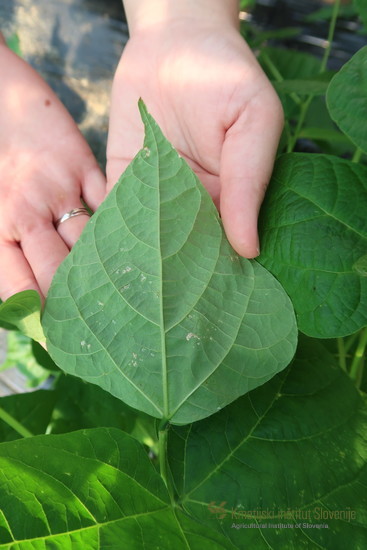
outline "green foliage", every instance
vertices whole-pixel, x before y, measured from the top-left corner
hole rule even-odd
[[[329,111],[332,118],[343,132],[354,142],[354,144],[365,152],[367,152],[367,131],[365,121],[367,110],[367,97],[366,93],[367,77],[367,45],[352,57],[333,78],[327,91],[327,102]]]
[[[276,88],[279,96],[282,102],[284,111],[287,119],[297,116],[299,106],[302,102],[298,95],[293,92],[287,84],[289,82],[304,80],[310,82],[314,82],[319,75],[321,64],[320,60],[310,54],[289,50],[282,48],[265,46],[261,51],[258,59],[265,72]],[[291,96],[287,95],[291,92]]]
[[[20,40],[18,34],[14,33],[8,38],[6,42],[8,47],[13,51],[19,56],[23,55],[22,54],[21,51]]]
[[[19,432],[19,427],[22,426],[28,431],[28,436],[45,433],[48,427],[51,416],[57,401],[57,396],[56,392],[43,390],[39,390],[33,392],[2,397],[0,401],[1,405],[0,417],[4,420],[4,413],[13,419],[13,425],[6,422],[0,422],[0,437],[1,441],[10,441],[19,438],[19,435],[25,435]]]
[[[366,0],[354,0],[353,3],[353,8],[356,10],[360,17],[363,23],[365,28],[367,28],[367,4]]]
[[[156,124],[141,105],[147,135],[144,146],[87,226],[81,238],[56,274],[46,302],[43,318],[48,350],[56,363],[65,371],[97,384],[128,404],[153,416],[175,424],[184,424],[209,416],[246,392],[263,383],[286,366],[294,355],[296,340],[296,326],[289,298],[276,280],[258,264],[238,257],[225,239],[213,202],[194,174],[165,139]]]
[[[315,11],[308,15],[304,18],[305,22],[314,22],[327,21],[331,19],[333,15],[333,5],[328,5],[330,6],[325,6]],[[354,17],[357,13],[356,7],[352,5],[347,3],[347,4],[339,6],[339,13],[340,17],[351,18],[349,17]],[[354,0],[355,3],[359,1],[362,5],[366,0]]]
[[[143,548],[171,549],[358,550],[367,547],[367,425],[365,356],[367,344],[367,208],[365,152],[365,49],[360,50],[336,75],[327,70],[328,47],[322,60],[308,55],[266,46],[266,34],[252,37],[261,49],[259,59],[283,102],[286,120],[276,165],[260,216],[261,255],[258,262],[240,259],[228,245],[217,214],[207,194],[141,104],[146,131],[145,145],[93,218],[54,278],[42,320],[52,359],[37,345],[34,351],[40,362],[55,379],[50,389],[0,399],[0,550]],[[42,341],[43,335],[39,320],[40,302],[32,291],[11,298],[0,307],[1,326],[18,327]],[[295,153],[305,140],[323,154]],[[330,18],[330,45],[339,2],[324,15]],[[362,19],[364,2],[355,1]],[[301,334],[293,361],[297,335],[296,324]]]
[[[256,0],[240,0],[240,2],[239,6],[241,10],[245,10],[254,7],[255,3],[256,5]]]
[[[47,370],[54,371],[58,371],[60,370],[57,366],[53,361],[48,353],[44,347],[36,341],[32,340],[31,342],[32,352],[33,355],[38,364],[43,368]]]
[[[120,429],[112,428],[97,428],[55,436],[38,436],[0,445],[1,510],[2,514],[0,537],[4,548],[45,548],[46,543],[65,549],[81,546],[91,548],[120,547],[138,548],[190,548],[241,549],[248,545],[253,548],[311,548],[334,549],[355,548],[366,539],[365,509],[366,457],[366,409],[360,395],[324,347],[313,340],[303,339],[293,365],[259,388],[241,398],[212,417],[185,427],[172,427],[168,435],[168,455],[176,502],[172,502],[162,479],[149,460],[141,444]],[[330,524],[330,529],[262,529],[264,523]],[[254,523],[258,526],[252,529],[232,527]]]
[[[286,93],[291,94],[295,93],[299,95],[324,95],[328,87],[328,81],[318,80],[316,79],[285,80],[281,80],[280,82],[275,82],[274,86],[278,93]]]
[[[298,548],[342,550],[346,547],[356,549],[361,542],[367,540],[366,496],[364,488],[367,481],[366,408],[363,400],[353,385],[324,347],[316,341],[303,338],[292,366],[273,378],[270,382],[240,399],[210,419],[186,427],[174,428],[170,435],[170,464],[175,485],[182,506],[187,513],[226,534],[236,548]],[[292,529],[260,528],[265,524],[329,524],[330,529]],[[330,511],[347,511],[354,510],[356,517],[352,522],[341,518],[330,521]],[[233,523],[240,525],[257,524],[253,529],[233,528]]]
[[[45,342],[45,338],[40,320],[41,304],[40,297],[36,291],[32,290],[26,290],[10,297],[0,305],[0,326],[7,328],[17,328],[24,334],[37,341]]]
[[[308,335],[320,338],[335,338],[353,333],[367,325],[367,279],[365,270],[367,243],[367,168],[333,156],[290,153],[280,158],[274,170],[271,187],[264,204],[261,217],[262,239],[262,252],[259,261],[272,272],[284,286],[291,298],[296,311],[299,329]]]
[[[76,548],[126,548],[139,550],[144,547],[150,547],[153,540],[156,548],[168,548],[167,543],[178,549],[195,548],[208,548],[229,549],[234,548],[224,536],[187,517],[181,512],[172,510],[168,493],[163,481],[150,462],[143,448],[131,437],[119,430],[111,429],[96,429],[58,436],[43,436],[2,444],[0,479],[3,494],[0,524],[0,548],[31,548],[35,550],[50,547],[74,550]],[[18,521],[25,514],[28,521]],[[11,542],[17,540],[16,546]]]

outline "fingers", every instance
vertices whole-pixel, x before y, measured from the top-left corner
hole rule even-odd
[[[95,166],[86,173],[84,177],[84,181],[82,183],[82,196],[87,205],[94,211],[95,211],[104,199],[106,194],[106,179],[96,163],[95,162]]]
[[[35,229],[24,234],[22,239],[21,246],[25,259],[28,263],[43,295],[46,296],[56,269],[69,252],[69,248],[62,238],[55,230],[53,225],[50,221],[49,224],[40,225]]]
[[[20,243],[13,241],[0,243],[0,296],[3,301],[15,293],[28,289],[33,289],[39,292],[43,298],[46,296],[56,270],[77,240],[89,218],[89,215],[78,215],[60,224],[56,231],[54,221],[60,218],[67,212],[75,208],[83,207],[79,193],[83,193],[83,200],[95,211],[105,196],[105,178],[97,166],[87,173],[81,186],[75,185],[71,194],[59,206],[59,211],[55,213],[54,219],[44,219],[42,214],[35,211],[27,219],[20,236]]]
[[[49,225],[27,233],[22,240],[21,246],[16,242],[0,244],[0,296],[3,301],[16,293],[25,290],[33,289],[39,292],[42,298],[46,297],[50,285],[55,272],[58,266],[69,252],[69,248],[55,230],[54,226],[50,223]]]
[[[41,290],[37,283],[31,268],[18,244],[13,242],[14,243],[0,243],[0,298],[4,301],[15,293],[30,289],[37,290],[40,294]]]
[[[249,103],[233,125],[227,130],[222,151],[220,174],[221,183],[220,210],[224,227],[228,238],[234,249],[241,255],[248,258],[256,257],[260,252],[260,247],[257,230],[257,220],[259,211],[272,170],[278,144],[283,125],[283,113],[279,100],[271,89],[262,97],[256,97]]]
[[[57,228],[57,232],[58,234],[70,250],[72,248],[80,236],[83,229],[90,217],[88,213],[84,213],[77,216],[72,217],[59,224]],[[76,206],[75,208],[83,208],[81,203],[80,206]],[[67,212],[69,212],[73,209],[71,209]]]
[[[76,242],[89,219],[88,213],[85,213],[72,217],[59,224],[56,231],[52,223],[37,228],[36,238],[30,233],[25,234],[22,240],[22,249],[26,258],[31,266],[35,277],[44,295],[46,296],[56,270],[59,265],[67,255]],[[87,172],[81,187],[82,198],[85,202],[92,210],[96,210],[105,197],[106,191],[106,187],[105,178],[97,165]],[[64,204],[64,211],[58,213],[58,220],[66,213],[71,211],[76,208],[83,208],[82,200],[73,193]],[[37,238],[44,244],[41,249],[35,245]],[[75,185],[75,192],[79,186]]]
[[[82,200],[74,194],[73,198],[69,197],[67,206],[63,206],[63,212],[60,211],[57,219],[59,219],[66,213],[78,208],[84,208],[83,200],[92,211],[96,210],[105,197],[106,193],[106,180],[96,163],[94,168],[87,173],[81,186]],[[70,250],[74,246],[89,218],[88,213],[84,213],[71,218],[59,224],[56,230]]]
[[[108,159],[107,168],[107,192],[110,192],[119,179],[122,174],[130,163],[132,159],[126,158],[112,158],[114,157]]]

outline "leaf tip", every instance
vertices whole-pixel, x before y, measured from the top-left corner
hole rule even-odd
[[[141,97],[140,97],[138,101],[138,106],[140,113],[141,116],[143,120],[148,116],[148,113],[147,108],[144,102]]]

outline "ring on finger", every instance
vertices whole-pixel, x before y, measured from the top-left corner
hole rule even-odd
[[[71,210],[62,215],[59,219],[56,220],[55,225],[55,226],[57,230],[60,225],[60,224],[70,219],[71,218],[82,215],[86,215],[89,217],[91,216],[90,212],[87,208],[83,207],[79,207]]]

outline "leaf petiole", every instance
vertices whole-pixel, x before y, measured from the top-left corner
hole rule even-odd
[[[330,55],[335,29],[337,19],[340,5],[340,0],[335,0],[334,6],[327,39],[327,43],[321,63],[319,73],[325,72],[328,60]],[[292,139],[288,144],[287,152],[292,152],[295,146],[298,139],[304,123],[308,111],[311,103],[314,97],[313,95],[309,95],[305,101],[300,105],[300,112],[297,125]]]
[[[337,339],[338,351],[339,359],[339,363],[341,367],[344,371],[347,371],[346,358],[346,350],[345,345],[344,338],[340,337],[338,338]]]
[[[168,467],[167,450],[167,443],[169,426],[169,422],[164,422],[164,428],[158,430],[158,445],[159,465],[160,473],[163,480],[167,488],[170,498],[172,505],[175,505],[175,501],[173,493],[172,485],[172,481],[169,477]]]
[[[352,158],[352,162],[357,163],[359,162],[363,154],[363,151],[359,148],[357,148],[354,153],[353,157]]]
[[[34,434],[33,434],[19,422],[11,415],[2,408],[0,406],[0,419],[2,420],[12,428],[20,435],[25,438],[29,437],[33,437]]]
[[[166,485],[168,485],[167,482],[167,437],[168,431],[167,427],[159,430],[158,435],[158,439],[159,461],[160,473]]]
[[[327,40],[327,45],[325,49],[323,58],[321,63],[320,72],[321,74],[325,71],[330,54],[337,20],[339,12],[340,4],[340,0],[335,0],[332,13]]]
[[[364,357],[367,345],[367,327],[361,331],[359,340],[351,366],[350,373],[351,378],[356,382],[360,377],[360,371],[363,366]]]
[[[267,66],[269,70],[272,74],[276,82],[283,82],[284,80],[283,76],[281,74],[278,69],[272,61],[268,54],[264,51],[262,51],[261,56],[264,62]],[[302,104],[302,99],[294,92],[293,92],[289,94],[294,103],[299,106]]]

